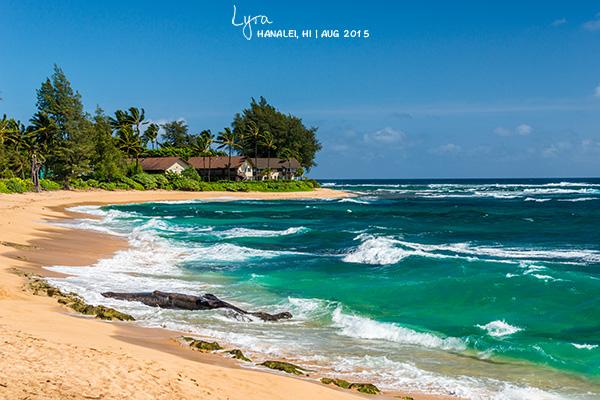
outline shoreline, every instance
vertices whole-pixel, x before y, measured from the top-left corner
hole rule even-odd
[[[196,352],[175,342],[180,333],[158,328],[147,328],[128,323],[106,322],[69,312],[52,298],[35,296],[22,290],[25,279],[11,272],[11,268],[47,277],[63,277],[42,267],[50,265],[88,265],[128,247],[126,239],[103,233],[51,225],[46,222],[91,216],[65,210],[76,205],[105,205],[109,204],[203,199],[220,201],[228,199],[316,199],[349,197],[350,193],[327,189],[319,189],[313,192],[289,192],[263,193],[135,191],[117,192],[54,192],[0,195],[0,305],[0,324],[8,351],[0,360],[0,394],[6,393],[8,398],[30,395],[46,398],[93,398],[99,393],[108,398],[126,393],[144,393],[163,398],[233,398],[256,399],[284,398],[292,390],[298,399],[348,399],[366,396],[357,393],[321,384],[317,381],[262,370],[243,368],[237,361],[218,354]],[[374,398],[413,396],[416,400],[447,399],[451,397],[411,393],[387,392]],[[89,355],[102,360],[109,368],[98,377],[86,370],[96,362]],[[81,368],[76,377],[57,374],[50,366],[59,364],[69,368]],[[30,344],[44,342],[43,355],[29,359]],[[123,361],[128,370],[138,371],[136,384],[132,383],[123,369]],[[214,378],[209,382],[188,375],[191,371],[202,376],[208,373]],[[15,361],[24,364],[24,370],[6,372]],[[107,383],[112,387],[116,381],[120,391],[105,388]],[[160,381],[160,385],[149,385],[149,380]],[[86,389],[97,394],[83,395]],[[148,368],[148,362],[156,367]]]

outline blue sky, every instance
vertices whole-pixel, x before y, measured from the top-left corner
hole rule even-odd
[[[57,62],[81,94],[89,112],[98,104],[108,112],[131,106],[145,107],[148,118],[158,121],[185,118],[193,132],[208,128],[217,131],[230,124],[233,114],[247,105],[251,97],[264,96],[280,110],[301,116],[307,125],[319,126],[318,135],[324,147],[310,176],[323,178],[532,177],[600,176],[600,1],[451,1],[377,1],[288,2],[230,1],[20,1],[0,0],[0,112],[28,121],[35,108],[35,90]],[[269,29],[369,29],[369,39],[247,39],[231,23],[234,3],[239,15],[264,15],[273,21]]]

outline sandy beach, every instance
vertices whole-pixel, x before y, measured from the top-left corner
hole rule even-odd
[[[48,221],[78,216],[63,209],[70,206],[82,204],[108,204],[168,200],[206,199],[227,197],[261,199],[324,198],[347,196],[344,192],[320,189],[313,192],[289,193],[170,192],[163,191],[129,192],[63,192],[31,193],[0,196],[0,338],[3,344],[0,348],[0,397],[8,399],[102,399],[121,398],[144,399],[336,399],[357,398],[367,396],[319,384],[316,376],[303,379],[241,368],[234,361],[215,354],[202,354],[180,346],[173,340],[177,333],[159,329],[140,328],[131,323],[107,322],[79,315],[60,305],[52,298],[32,295],[23,289],[27,279],[17,274],[15,270],[48,276],[42,265],[88,265],[128,245],[124,240],[95,232],[72,230],[48,224]],[[416,399],[431,399],[440,397],[411,394]],[[388,393],[379,397],[397,397],[400,393]]]

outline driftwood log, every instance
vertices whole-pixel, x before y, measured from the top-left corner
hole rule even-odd
[[[205,294],[200,296],[196,296],[178,293],[172,293],[157,291],[151,292],[128,293],[106,292],[101,294],[105,297],[131,301],[138,301],[149,306],[170,309],[197,310],[209,310],[223,308],[230,309],[240,314],[247,315],[251,315],[259,318],[264,321],[277,321],[283,319],[289,319],[293,316],[288,312],[283,312],[275,314],[271,314],[263,312],[249,312],[231,304],[221,300],[213,294]]]

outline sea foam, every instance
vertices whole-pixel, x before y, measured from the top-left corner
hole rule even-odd
[[[517,332],[524,330],[519,327],[510,325],[503,320],[496,320],[483,325],[477,325],[475,326],[486,331],[487,331],[488,335],[495,337],[500,337],[513,334]]]
[[[571,343],[571,345],[578,349],[582,349],[591,350],[598,348],[598,345],[586,344]]]
[[[297,227],[291,227],[284,230],[265,230],[245,228],[234,228],[227,230],[219,232],[214,232],[215,235],[224,238],[258,237],[270,237],[285,236],[308,232],[311,229],[301,226]]]
[[[443,338],[430,333],[424,333],[390,323],[385,323],[376,321],[363,317],[355,315],[349,315],[342,312],[342,308],[338,307],[333,311],[332,320],[335,326],[340,328],[340,334],[347,336],[364,339],[376,339],[405,344],[421,346],[431,348],[436,348],[459,351],[467,348],[461,339],[451,337]]]

